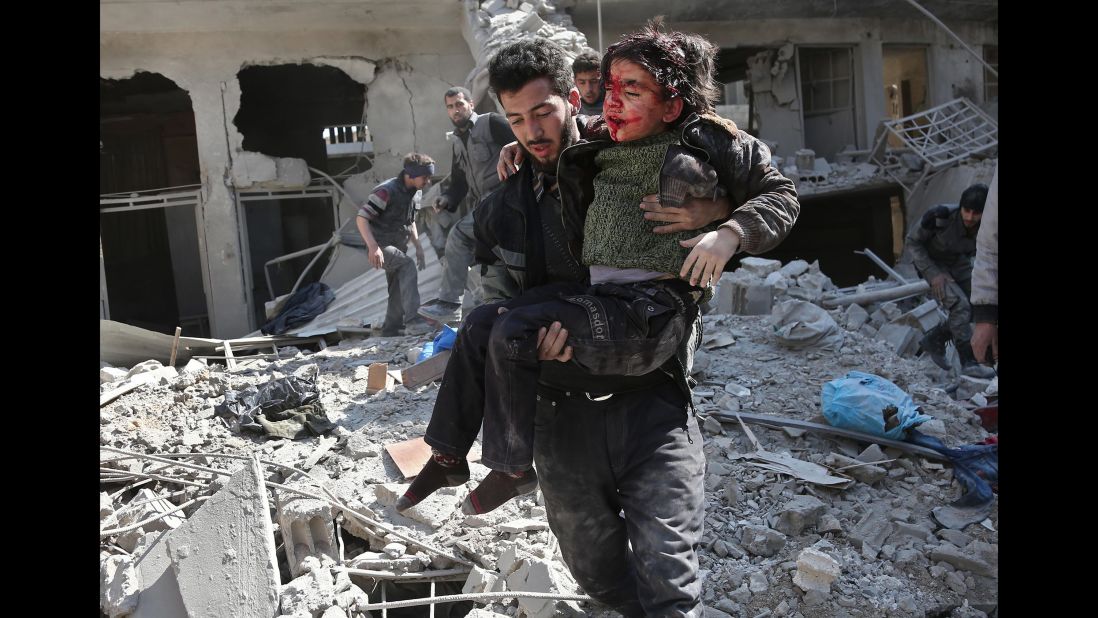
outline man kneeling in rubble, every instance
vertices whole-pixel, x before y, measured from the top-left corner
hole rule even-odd
[[[970,345],[972,330],[972,310],[969,300],[973,262],[976,251],[976,240],[989,188],[983,184],[974,184],[963,191],[959,204],[942,204],[928,210],[908,234],[907,241],[915,267],[931,287],[931,296],[943,305],[948,314],[948,322],[940,325],[926,334],[919,344],[939,367],[947,370],[951,368],[945,357],[945,344],[952,338],[962,363],[962,372],[970,377],[985,378],[995,377],[995,370],[977,362]]]

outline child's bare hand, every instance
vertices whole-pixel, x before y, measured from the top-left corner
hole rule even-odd
[[[692,248],[684,263],[679,276],[684,279],[688,279],[691,285],[706,287],[716,282],[722,273],[725,265],[739,248],[740,238],[734,231],[723,226],[717,230],[705,233],[688,240],[680,241],[680,245],[687,248]]]
[[[497,163],[497,174],[501,182],[517,171],[523,160],[524,155],[516,140],[502,147],[500,152],[499,159]]]

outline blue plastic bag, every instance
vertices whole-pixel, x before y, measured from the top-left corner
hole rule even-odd
[[[457,331],[448,325],[443,325],[442,329],[433,341],[425,344],[417,358],[417,362],[421,362],[445,350],[452,348],[457,335]]]
[[[933,418],[920,413],[909,395],[890,381],[875,375],[852,370],[842,378],[825,383],[821,395],[823,413],[828,422],[833,426],[902,441],[908,430]],[[885,410],[890,407],[895,407],[899,425],[886,431]]]

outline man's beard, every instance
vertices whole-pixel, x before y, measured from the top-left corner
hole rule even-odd
[[[471,119],[472,115],[460,120],[454,121],[451,117],[451,121],[455,128],[456,129],[461,130],[468,129],[471,124]]]
[[[563,124],[561,132],[559,149],[556,156],[552,161],[542,162],[532,155],[525,145],[520,144],[524,154],[525,159],[531,161],[534,170],[545,173],[556,174],[560,154],[564,150],[578,141],[578,131],[575,125],[575,122],[570,119]]]

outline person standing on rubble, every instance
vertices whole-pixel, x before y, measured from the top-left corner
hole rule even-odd
[[[435,161],[427,155],[413,152],[404,157],[402,171],[396,176],[377,185],[357,211],[356,225],[367,247],[369,262],[375,268],[384,269],[388,286],[388,303],[381,334],[385,336],[396,336],[400,334],[424,334],[430,330],[430,325],[415,313],[419,304],[418,271],[426,268],[425,256],[414,220],[415,209],[413,199],[416,192],[425,188],[435,172]],[[407,245],[410,239],[416,249],[415,261],[407,254]]]
[[[971,347],[976,360],[981,363],[998,363],[998,334],[997,330],[998,314],[998,169],[997,165],[988,192],[982,223],[976,240],[977,246],[973,271],[971,301],[974,324],[971,340]],[[990,347],[991,356],[986,355]]]
[[[473,104],[469,90],[461,86],[448,89],[444,95],[446,111],[455,128],[447,137],[452,147],[452,164],[449,187],[436,200],[432,207],[436,214],[457,212],[460,205],[468,198],[469,209],[449,230],[442,259],[443,271],[437,298],[418,308],[418,315],[438,323],[454,323],[462,321],[461,308],[470,268],[474,261],[473,213],[482,199],[500,184],[496,166],[501,147],[514,140],[514,135],[505,118],[497,113],[478,114],[473,111]]]
[[[594,376],[572,362],[567,332],[556,322],[538,334],[536,356],[541,362],[537,392],[519,395],[536,397],[534,457],[550,523],[572,574],[587,594],[629,616],[652,615],[701,616],[697,547],[702,533],[704,458],[698,424],[691,414],[689,371],[700,337],[701,315],[695,315],[669,364],[642,376]],[[514,300],[531,288],[553,282],[585,283],[591,277],[572,245],[583,241],[584,213],[594,198],[591,183],[595,166],[565,165],[561,154],[579,142],[576,122],[579,100],[563,50],[548,41],[535,39],[503,47],[489,66],[489,81],[514,128],[528,164],[514,174],[481,206],[476,215],[477,256],[483,265],[486,301]],[[719,127],[726,121],[690,112],[712,112],[704,105],[699,109],[685,108],[671,124],[685,145],[705,153],[732,200],[703,200],[679,211],[675,224],[693,230],[715,221],[735,233],[739,249],[755,253],[769,250],[788,234],[799,211],[794,185],[771,166],[767,147],[742,131]],[[489,338],[472,334],[474,330],[490,332],[503,314],[496,304],[474,310],[462,326],[444,378],[445,399],[466,408],[452,425],[428,428],[426,440],[435,450],[433,459],[454,474],[439,473],[446,485],[464,482],[451,460],[472,445],[480,427],[485,399],[483,383],[453,377],[465,365],[482,365]],[[630,36],[635,43],[654,45],[669,54],[681,53],[681,33],[663,34],[655,26]],[[716,278],[724,266],[709,261],[698,279]],[[681,56],[648,70],[666,77],[664,64],[684,67]],[[729,219],[728,203],[739,204]]]
[[[948,320],[927,333],[919,343],[936,364],[946,370],[951,369],[945,355],[945,344],[952,339],[962,362],[962,372],[970,377],[989,378],[995,375],[994,369],[978,364],[970,344],[972,333],[972,310],[969,300],[974,257],[976,252],[976,241],[989,188],[983,184],[974,184],[963,191],[959,204],[942,204],[928,210],[908,234],[907,243],[914,265],[920,274],[930,285],[930,295],[943,306],[948,315]]]

